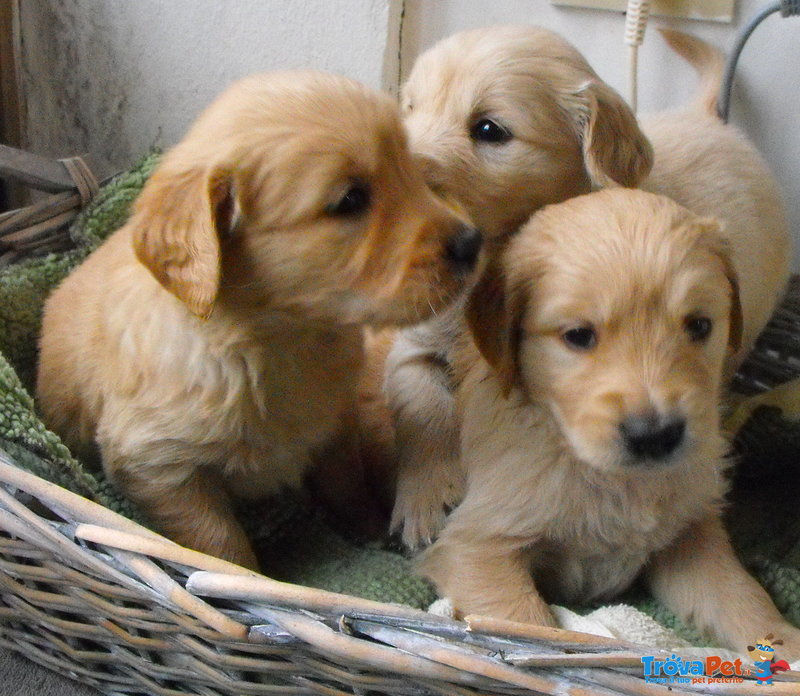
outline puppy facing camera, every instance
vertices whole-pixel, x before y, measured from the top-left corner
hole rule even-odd
[[[655,596],[679,615],[732,649],[743,650],[753,632],[771,627],[781,632],[792,655],[800,655],[800,633],[782,618],[767,594],[738,562],[719,517],[725,491],[726,443],[720,432],[719,406],[725,362],[741,342],[741,305],[730,245],[716,221],[698,216],[665,197],[635,190],[615,189],[589,194],[540,210],[488,267],[470,295],[466,311],[470,334],[463,337],[454,361],[463,464],[468,476],[464,500],[448,518],[440,538],[422,557],[419,568],[460,611],[546,625],[555,623],[547,603],[604,601],[622,592],[644,573]]]

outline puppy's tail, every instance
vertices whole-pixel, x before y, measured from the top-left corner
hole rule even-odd
[[[706,113],[717,117],[717,106],[725,65],[725,58],[722,52],[715,47],[691,35],[671,29],[661,28],[659,30],[670,47],[692,65],[700,78],[700,82],[694,102],[696,107]]]

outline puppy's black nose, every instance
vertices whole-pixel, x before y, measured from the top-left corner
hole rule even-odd
[[[637,459],[661,460],[665,458],[677,449],[685,437],[686,422],[684,418],[676,417],[665,419],[654,413],[631,416],[625,419],[619,426],[627,451]]]
[[[454,265],[457,270],[464,271],[469,271],[475,266],[482,243],[482,234],[476,229],[466,225],[461,225],[456,233],[451,236],[446,242],[445,247],[445,257]]]

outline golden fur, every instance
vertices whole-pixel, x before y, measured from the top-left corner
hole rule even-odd
[[[695,67],[702,78],[696,102],[686,109],[644,119],[641,132],[625,102],[600,80],[582,57],[567,41],[544,29],[527,26],[499,26],[459,33],[442,41],[419,58],[402,92],[411,146],[435,188],[460,202],[489,237],[501,243],[538,208],[602,186],[636,186],[667,195],[698,214],[721,219],[741,286],[743,338],[740,350],[729,357],[726,374],[730,375],[748,353],[783,291],[789,270],[789,236],[779,189],[760,156],[734,127],[723,124],[713,112],[724,60],[717,50],[694,38],[677,32],[663,32],[671,46]],[[458,462],[456,425],[445,363],[464,322],[456,304],[441,319],[402,331],[387,359],[386,388],[397,437],[397,496],[391,523],[409,547],[417,547],[435,538],[449,510],[463,495],[463,475]],[[484,118],[502,125],[512,136],[505,142],[477,141],[470,131]]]
[[[605,600],[624,590],[644,570],[655,596],[676,612],[729,647],[741,650],[756,636],[771,630],[783,638],[792,657],[800,656],[800,632],[784,621],[766,593],[739,565],[721,523],[726,445],[719,429],[719,403],[725,359],[741,342],[741,305],[728,241],[714,221],[696,216],[663,196],[618,189],[589,194],[542,210],[519,233],[472,291],[466,311],[472,339],[465,337],[455,355],[456,396],[461,423],[462,460],[468,476],[465,499],[449,517],[438,541],[423,555],[419,568],[460,611],[540,624],[554,624],[547,603]],[[663,424],[685,423],[685,430],[664,449],[651,449]],[[653,423],[644,451],[638,435],[629,437],[628,424],[644,415]]]
[[[45,307],[38,386],[39,402],[47,422],[73,446],[96,439],[107,475],[169,536],[182,544],[255,568],[258,562],[231,509],[230,495],[254,498],[300,483],[315,455],[336,460],[320,491],[342,512],[368,516],[370,500],[359,500],[364,488],[353,434],[354,402],[363,359],[363,325],[402,325],[426,318],[463,289],[464,276],[474,262],[479,237],[431,195],[410,156],[396,108],[392,101],[344,78],[310,71],[254,75],[231,86],[202,114],[179,145],[167,153],[141,193],[130,221],[112,236],[52,294]]]

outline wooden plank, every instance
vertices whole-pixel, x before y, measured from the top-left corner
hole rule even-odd
[[[20,147],[24,142],[25,135],[24,128],[24,94],[21,87],[19,73],[20,59],[19,0],[3,0],[0,4],[0,142]],[[0,210],[22,207],[29,201],[29,191],[20,185],[9,182],[0,181]]]
[[[0,145],[0,177],[24,184],[39,190],[55,193],[71,190],[76,187],[64,165],[60,162],[4,145]]]
[[[22,140],[22,109],[18,67],[19,57],[18,14],[19,10],[17,0],[13,0],[0,3],[0,58],[0,140],[5,143],[20,144]]]

